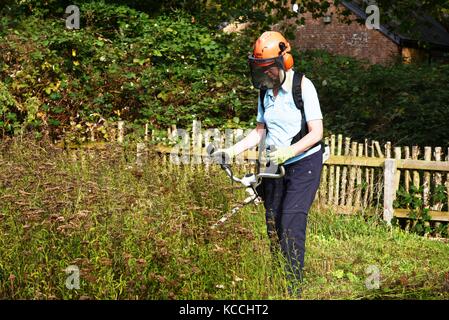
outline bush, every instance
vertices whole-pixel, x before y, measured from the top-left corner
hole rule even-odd
[[[415,145],[442,146],[449,145],[449,128],[445,120],[449,118],[449,92],[446,87],[449,82],[449,65],[414,65],[396,64],[388,66],[375,65],[367,66],[362,62],[349,58],[331,55],[321,51],[307,53],[301,57],[300,69],[310,75],[318,91],[325,119],[325,127],[332,133],[343,133],[356,139],[371,138],[383,141],[388,140],[401,145],[411,144]]]
[[[179,127],[189,127],[194,118],[202,121],[204,127],[251,127],[255,126],[257,93],[251,85],[246,59],[255,36],[244,35],[228,35],[208,28],[194,21],[189,14],[179,11],[153,17],[129,7],[99,2],[81,2],[82,21],[81,30],[67,31],[62,19],[48,17],[44,19],[41,13],[47,6],[34,3],[39,9],[35,15],[11,17],[11,13],[0,19],[0,79],[3,83],[0,95],[9,103],[3,103],[0,126],[2,134],[28,130],[47,132],[55,138],[59,138],[78,125],[89,126],[100,121],[121,119],[137,124],[150,123],[150,129],[160,129],[175,124]],[[294,52],[297,69],[304,71],[317,87],[324,116],[326,133],[342,133],[357,139],[368,138],[391,141],[395,144],[448,145],[449,129],[444,120],[449,118],[447,82],[448,84],[448,65],[415,65],[367,66],[364,62],[319,51],[302,53]]]
[[[233,40],[235,36],[212,32],[208,29],[191,21],[191,17],[179,11],[169,15],[161,15],[154,19],[145,14],[123,6],[108,5],[104,3],[87,3],[80,8],[86,15],[84,27],[76,31],[65,30],[63,22],[47,18],[44,24],[39,17],[30,16],[18,23],[19,19],[3,21],[6,31],[2,36],[1,54],[6,58],[2,64],[0,76],[11,96],[21,103],[34,96],[41,102],[37,113],[41,115],[40,127],[58,137],[70,123],[91,122],[99,118],[113,121],[123,119],[140,123],[149,122],[154,129],[176,123],[181,126],[188,126],[195,116],[212,126],[219,125],[224,117],[242,116],[242,121],[256,115],[247,116],[248,107],[253,108],[253,100],[249,106],[244,102],[250,91],[248,84],[242,85],[241,75],[247,70],[241,68],[247,53],[241,53],[240,44]],[[18,124],[29,126],[18,118]]]

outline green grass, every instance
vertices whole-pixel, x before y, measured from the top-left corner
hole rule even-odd
[[[68,153],[50,146],[44,146],[28,141],[8,140],[0,145],[0,298],[7,299],[294,299],[288,295],[281,254],[272,258],[266,235],[263,206],[248,206],[215,231],[209,228],[239,200],[243,199],[243,190],[233,191],[224,173],[214,166],[208,171],[201,167],[171,166],[152,153],[142,169],[135,169],[134,146],[124,147],[112,146],[105,150],[83,153]],[[314,207],[309,216],[303,299],[449,299],[449,247],[447,243],[429,240],[397,229],[391,230],[375,218],[337,215]],[[67,289],[65,268],[74,264],[80,269],[80,289]],[[368,290],[365,283],[370,275],[366,271],[373,264],[380,271],[380,288]]]

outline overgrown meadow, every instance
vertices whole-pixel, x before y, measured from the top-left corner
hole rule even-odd
[[[5,299],[297,299],[288,295],[283,259],[280,254],[271,254],[266,232],[263,205],[246,207],[220,227],[213,230],[209,227],[244,197],[243,190],[235,190],[219,167],[211,166],[207,171],[204,166],[176,166],[151,151],[146,163],[139,167],[135,166],[135,144],[111,144],[100,150],[66,150],[35,140],[14,138],[3,141],[0,147],[0,298]],[[447,243],[428,239],[384,226],[378,217],[345,216],[315,207],[309,215],[305,276],[302,299],[449,299],[449,247]],[[78,268],[80,277],[79,288],[70,288],[70,273],[65,271],[70,266]],[[376,285],[372,270],[378,270],[380,282]]]

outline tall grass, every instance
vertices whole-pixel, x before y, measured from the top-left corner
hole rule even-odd
[[[134,164],[134,146],[110,146],[105,150],[70,152],[30,141],[8,140],[0,146],[0,298],[9,299],[290,299],[287,288],[281,254],[272,256],[266,235],[263,206],[247,206],[218,229],[211,230],[211,226],[239,200],[244,199],[243,190],[232,190],[226,176],[216,167],[209,168],[171,165],[155,154],[150,154],[147,162],[139,169]],[[303,299],[449,298],[449,244],[429,240],[395,229],[391,230],[374,218],[366,219],[360,216],[342,216],[315,208],[309,215],[305,276]],[[370,264],[377,266],[381,274],[380,288],[370,290],[366,288],[367,268]],[[80,289],[68,289],[66,268],[73,265],[80,269]]]

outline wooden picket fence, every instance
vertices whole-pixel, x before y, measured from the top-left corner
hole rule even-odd
[[[390,222],[393,216],[400,218],[407,218],[410,211],[408,208],[393,208],[393,203],[400,185],[408,193],[413,185],[417,190],[421,187],[422,191],[418,196],[422,197],[423,207],[428,209],[432,220],[439,222],[448,222],[449,218],[447,194],[449,194],[449,162],[446,157],[443,162],[444,155],[441,147],[423,147],[413,146],[393,147],[389,141],[382,148],[378,141],[365,139],[363,143],[357,142],[341,135],[332,135],[324,139],[330,146],[331,156],[323,167],[322,178],[319,193],[320,202],[332,207],[336,210],[345,213],[383,206],[384,219]],[[446,203],[433,197],[437,190],[445,187]]]
[[[433,223],[449,222],[449,148],[445,154],[442,147],[394,146],[389,142],[382,146],[378,141],[366,139],[362,142],[358,142],[342,135],[332,135],[324,139],[330,148],[330,157],[324,164],[319,188],[316,199],[318,205],[328,207],[340,213],[347,214],[359,212],[378,212],[383,209],[383,218],[389,223],[393,217],[408,219],[410,208],[393,208],[393,203],[400,185],[408,193],[412,186],[423,189],[419,195],[422,199],[423,206],[429,210],[429,214]],[[188,159],[191,165],[208,164],[206,148],[211,141],[219,147],[228,147],[242,139],[251,130],[235,129],[227,129],[222,132],[217,129],[201,130],[201,121],[193,121],[192,129],[180,135],[175,125],[167,129],[167,140],[174,142],[176,136],[182,140],[185,148],[177,148],[159,143],[154,132],[149,132],[147,124],[145,128],[144,142],[137,144],[137,162],[142,163],[142,158],[148,145],[152,144],[154,148],[163,154],[175,154],[184,152],[184,159]],[[236,157],[236,165],[245,165],[255,162],[258,155],[257,146]],[[124,124],[122,120],[118,123],[117,142],[123,142],[124,136]],[[436,191],[443,188],[445,195],[445,201],[434,197]]]

